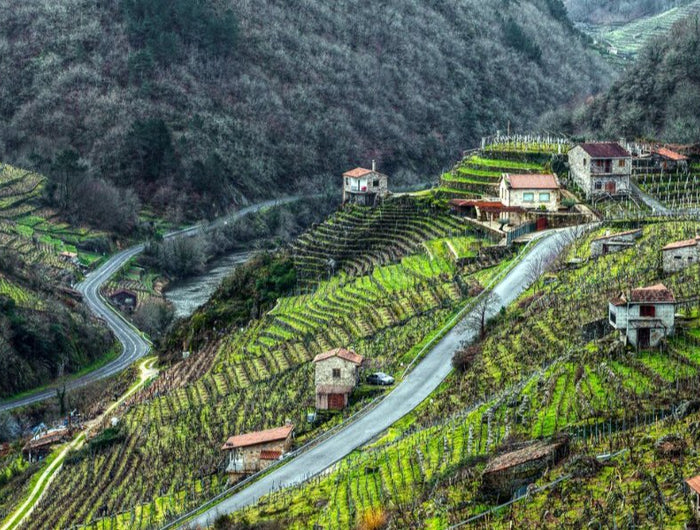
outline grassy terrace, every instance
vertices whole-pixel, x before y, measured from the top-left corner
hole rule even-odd
[[[619,431],[650,420],[671,405],[695,396],[700,374],[699,340],[681,329],[664,353],[626,351],[609,340],[584,344],[580,332],[580,324],[606,315],[608,298],[627,288],[663,280],[680,299],[698,294],[699,265],[661,279],[656,265],[659,249],[668,242],[694,235],[698,223],[668,223],[647,226],[637,247],[586,262],[582,268],[560,270],[547,285],[536,285],[497,321],[465,374],[455,374],[410,418],[402,421],[390,436],[347,458],[332,473],[290,492],[271,495],[254,508],[233,517],[238,520],[276,519],[289,528],[311,528],[315,523],[325,528],[352,528],[369,509],[383,509],[396,527],[444,528],[488,509],[493,503],[480,494],[480,473],[489,458],[504,442],[540,438],[561,431],[572,433],[574,452],[602,453],[621,448],[624,435],[604,436],[603,431]],[[544,520],[553,528],[582,516],[580,511],[558,502],[558,496],[540,496],[513,520],[515,527],[535,527]],[[638,526],[670,526],[689,513],[680,498],[670,497],[673,508],[669,513],[639,513]],[[589,258],[588,243],[603,230],[587,237],[571,250],[570,256]],[[664,491],[676,491],[682,474],[669,475],[665,474]],[[504,519],[495,519],[496,524],[511,525],[507,511]],[[569,489],[579,506],[587,500]],[[687,465],[687,477],[697,473],[697,469]],[[631,500],[620,516],[637,504]],[[697,319],[689,324],[691,330],[700,326]],[[640,473],[656,473],[652,465]],[[641,482],[634,482],[631,491],[637,491]],[[597,486],[607,488],[610,483],[603,480]],[[557,478],[555,472],[540,482]],[[697,317],[697,307],[688,313]],[[483,522],[485,529],[495,520]]]
[[[395,208],[345,210],[311,231],[303,240],[316,240],[313,250],[324,250],[343,264],[329,280],[316,279],[308,293],[281,298],[272,310],[243,329],[213,331],[205,349],[193,352],[189,359],[168,369],[153,385],[131,401],[123,414],[119,441],[90,454],[78,453],[69,457],[38,511],[42,516],[29,521],[31,528],[52,528],[75,524],[96,528],[146,528],[219,493],[225,484],[220,446],[229,435],[280,425],[288,418],[295,422],[298,439],[303,440],[337,423],[342,417],[334,414],[319,426],[307,423],[306,412],[314,408],[313,368],[309,361],[320,352],[336,346],[350,346],[369,360],[369,370],[380,369],[396,374],[415,356],[425,340],[467,301],[466,292],[478,283],[486,284],[497,270],[460,270],[451,259],[425,254],[421,242],[452,231],[463,234],[462,223],[436,208],[402,202]],[[363,250],[357,239],[339,240],[339,227],[352,227],[366,234],[383,226],[395,241],[392,253],[380,254],[372,236],[367,236],[370,243]],[[355,393],[350,413],[377,394],[378,389],[363,386]],[[307,256],[316,256],[309,243]]]

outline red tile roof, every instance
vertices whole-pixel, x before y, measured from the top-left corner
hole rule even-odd
[[[343,174],[344,177],[359,178],[367,175],[374,172],[372,170],[359,167],[356,168],[351,170],[344,173]]]
[[[334,357],[338,357],[353,363],[359,365],[363,362],[364,358],[358,354],[353,351],[342,348],[337,348],[317,355],[313,360],[314,363]]]
[[[610,300],[610,302],[612,305],[617,307],[620,306],[626,305],[627,302],[624,294],[617,297],[615,297]]]
[[[693,246],[697,246],[700,241],[700,236],[692,239],[674,242],[671,243],[662,248],[663,251]]]
[[[559,189],[559,183],[557,177],[552,174],[503,174],[507,182],[513,189]]]
[[[675,303],[675,298],[672,292],[661,283],[649,287],[633,289],[630,294],[630,301],[633,303],[647,302],[660,303]]]
[[[663,157],[676,161],[687,161],[689,158],[672,150],[667,148],[662,147],[653,150],[654,153],[658,154]]]
[[[224,450],[230,450],[236,448],[252,446],[275,441],[284,440],[291,434],[294,429],[294,425],[284,425],[286,426],[266,430],[239,435],[230,437],[221,448]]]
[[[595,238],[593,241],[603,240],[610,239],[623,236],[632,235],[637,233],[641,236],[642,229],[633,229],[635,230],[631,230],[602,236]]]
[[[691,489],[697,493],[700,493],[700,476],[696,476],[689,479],[685,481]]]
[[[584,143],[580,144],[580,147],[593,158],[627,158],[631,156],[626,150],[617,143],[613,142],[596,142],[592,143]]]
[[[529,446],[512,452],[510,452],[499,456],[490,461],[484,470],[484,474],[494,473],[502,471],[555,454],[557,450],[565,444],[564,440],[552,443],[547,443],[543,441],[539,441]]]

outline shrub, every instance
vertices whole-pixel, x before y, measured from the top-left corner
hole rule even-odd
[[[387,512],[382,507],[374,507],[368,509],[361,514],[358,521],[357,528],[359,530],[378,530],[386,527],[388,520]]]

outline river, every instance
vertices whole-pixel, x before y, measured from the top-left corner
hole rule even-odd
[[[213,261],[202,274],[172,283],[163,295],[174,305],[176,318],[182,318],[189,317],[200,306],[208,301],[223,279],[233,271],[235,267],[248,260],[252,252],[246,251],[226,255]]]

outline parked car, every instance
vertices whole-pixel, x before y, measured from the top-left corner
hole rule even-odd
[[[394,377],[382,372],[377,372],[370,374],[367,378],[367,383],[375,385],[389,385],[393,384],[395,380]]]

